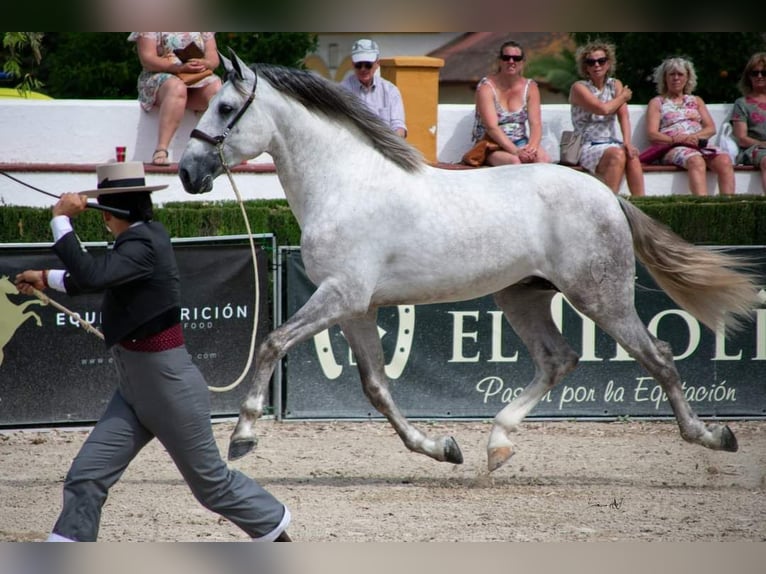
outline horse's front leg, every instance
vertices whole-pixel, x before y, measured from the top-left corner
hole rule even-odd
[[[462,454],[455,440],[450,436],[444,436],[433,439],[426,436],[412,425],[400,411],[396,405],[389,391],[387,378],[385,374],[383,351],[376,322],[376,311],[372,310],[364,317],[344,320],[340,324],[353,352],[357,363],[363,389],[365,394],[375,408],[388,419],[404,443],[411,451],[421,453],[437,460],[459,464],[463,462]]]
[[[355,299],[351,301],[346,290],[339,287],[340,283],[348,283],[348,281],[329,281],[322,284],[302,307],[288,320],[269,334],[258,348],[255,359],[255,372],[251,388],[241,404],[237,423],[231,436],[228,454],[229,460],[235,460],[245,455],[257,445],[257,439],[253,428],[256,421],[264,412],[265,392],[277,363],[294,345],[339,322],[341,318],[366,311],[367,301]]]

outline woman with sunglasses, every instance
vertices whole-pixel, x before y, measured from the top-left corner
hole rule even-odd
[[[481,79],[477,86],[475,98],[476,106],[472,140],[474,144],[485,137],[498,144],[500,149],[488,153],[485,164],[492,166],[524,163],[549,162],[550,158],[541,146],[542,130],[540,92],[536,82],[523,76],[524,60],[524,51],[517,42],[507,41],[500,47],[497,72]]]
[[[574,83],[570,89],[569,100],[574,131],[582,136],[583,142],[579,163],[585,170],[601,179],[617,194],[625,176],[628,188],[632,196],[641,196],[645,195],[643,173],[638,150],[632,143],[631,123],[627,104],[632,96],[632,91],[612,76],[616,66],[615,47],[598,39],[578,48],[576,55],[577,70],[583,79]],[[622,139],[617,138],[615,118],[620,127]]]
[[[690,190],[693,195],[707,196],[707,168],[717,174],[718,186],[721,195],[734,195],[735,179],[731,157],[724,149],[706,144],[716,134],[716,126],[702,98],[693,94],[698,79],[693,64],[687,58],[671,57],[666,59],[654,70],[654,80],[659,94],[649,101],[646,114],[647,137],[652,145],[673,145],[659,160],[661,164],[674,165],[687,170]]]
[[[740,89],[744,96],[735,101],[730,118],[733,134],[736,139],[740,149],[736,162],[754,166],[761,171],[762,190],[766,193],[766,52],[760,52],[753,55],[746,65],[739,83]]]

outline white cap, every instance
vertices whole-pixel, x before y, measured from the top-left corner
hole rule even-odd
[[[358,39],[353,45],[351,51],[351,58],[353,63],[362,62],[375,62],[378,60],[380,52],[378,44],[370,39]]]

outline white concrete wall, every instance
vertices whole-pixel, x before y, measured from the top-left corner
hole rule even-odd
[[[127,146],[127,160],[149,162],[154,149],[157,125],[157,112],[143,112],[137,101],[109,100],[38,100],[8,99],[0,102],[0,164],[96,164],[112,161],[116,145]],[[441,104],[438,111],[437,154],[439,161],[448,163],[457,162],[469,146],[473,117],[473,105]],[[26,171],[14,170],[13,175],[37,187],[56,193],[92,188],[95,183],[94,172]],[[204,200],[209,201],[232,200],[236,198],[227,177],[217,178],[214,191],[202,196],[190,196],[184,192],[175,173],[150,173],[147,177],[152,183],[167,184],[171,187],[154,195],[157,203]],[[243,199],[261,199],[284,198],[284,192],[275,173],[239,173],[234,177]],[[550,104],[543,106],[543,119],[546,141],[555,156],[561,131],[572,128],[568,104]],[[49,206],[50,198],[23,187],[4,177],[0,177],[0,205]],[[688,194],[688,184],[685,172],[646,174],[646,186],[648,195]],[[188,111],[170,149],[171,160],[178,161],[197,119],[193,113]],[[641,149],[647,146],[644,124],[644,106],[630,106],[635,144]],[[760,194],[762,190],[758,172],[737,173],[737,193]],[[725,123],[730,106],[722,104],[710,104],[709,108],[719,128]],[[271,158],[264,154],[248,163],[271,164]],[[710,173],[708,181],[709,191],[717,192],[715,177]]]

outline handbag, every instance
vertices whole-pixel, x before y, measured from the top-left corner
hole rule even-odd
[[[559,163],[565,165],[574,166],[578,164],[583,143],[582,134],[568,130],[562,132],[559,146],[560,148],[560,156]]]
[[[672,144],[654,144],[639,154],[639,159],[642,164],[649,164],[659,160],[671,149],[675,146]]]
[[[176,73],[177,77],[183,81],[186,86],[191,86],[195,84],[201,80],[212,75],[213,71],[209,69],[205,69],[204,71],[191,73],[192,72],[182,72]]]
[[[485,137],[476,142],[475,145],[464,154],[461,161],[466,165],[474,167],[479,167],[484,165],[489,154],[500,149],[499,145],[493,141]]]
[[[642,164],[650,164],[662,159],[669,150],[676,147],[690,147],[700,152],[703,157],[714,157],[718,152],[714,149],[703,146],[701,147],[680,143],[674,143],[672,144],[654,144],[639,154],[639,159]]]

